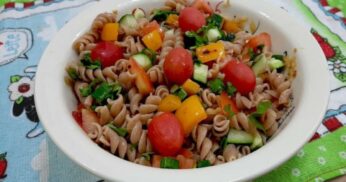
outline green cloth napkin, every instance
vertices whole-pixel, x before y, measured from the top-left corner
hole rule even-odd
[[[320,182],[325,181],[342,175],[346,175],[346,126],[345,126],[332,133],[331,133],[320,139],[307,144],[293,157],[288,161],[276,169],[269,173],[255,180],[255,182],[266,182],[270,181],[291,182],[311,182],[309,181]]]

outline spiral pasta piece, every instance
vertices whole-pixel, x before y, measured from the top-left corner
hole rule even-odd
[[[104,140],[102,140],[102,142],[105,146],[110,147],[110,151],[112,154],[116,154],[121,158],[125,158],[125,156],[127,153],[129,146],[125,138],[121,137],[115,132],[107,126],[105,126],[101,129],[103,129],[103,134]]]
[[[236,114],[230,119],[230,127],[233,128],[240,130],[242,130],[242,129],[248,132],[250,132],[251,127],[250,129],[249,121],[247,116],[244,112],[240,112]]]
[[[98,33],[96,32],[90,31],[84,34],[80,37],[74,41],[73,46],[74,50],[78,53],[88,50],[90,50],[94,47],[96,46],[95,42],[99,41],[100,37]]]
[[[160,84],[164,82],[164,75],[162,69],[163,68],[158,65],[154,65],[156,66],[151,67],[147,72],[148,75],[150,80],[153,84]]]
[[[274,72],[269,73],[268,80],[270,84],[271,87],[277,92],[279,100],[278,101],[279,105],[286,105],[290,103],[290,97],[292,93],[291,85],[291,81],[288,80],[287,77],[282,74],[276,72],[276,71],[272,71]]]
[[[162,99],[170,93],[168,88],[166,88],[168,87],[164,85],[160,85],[156,87],[155,91],[155,95],[159,96],[161,99]]]
[[[213,155],[216,155],[214,154],[213,153],[213,143],[210,138],[207,137],[208,131],[209,130],[207,126],[203,125],[199,125],[195,127],[192,132],[192,137],[193,139],[196,143],[196,148],[200,155],[200,159],[202,159],[203,160],[208,158],[209,161],[213,164],[215,161]]]
[[[268,136],[272,136],[278,128],[277,117],[277,116],[276,112],[272,109],[268,109],[264,115],[261,119],[262,124],[263,122],[263,127],[264,127],[266,131],[265,134]]]
[[[117,11],[113,11],[112,13],[107,12],[99,14],[93,21],[91,28],[92,31],[94,32],[98,32],[102,31],[103,28],[105,24],[109,23],[113,23],[116,22],[117,16]]]
[[[180,28],[176,29],[174,32],[175,42],[174,46],[175,48],[180,47],[184,48],[184,38],[183,33]]]
[[[115,43],[119,46],[125,48],[126,52],[125,50],[124,56],[125,58],[129,58],[131,56],[140,52],[145,48],[143,44],[141,42],[138,36],[136,39],[135,37],[128,34],[127,33],[128,37],[127,35],[124,40],[119,42],[119,41]]]
[[[210,89],[204,89],[202,92],[202,99],[203,103],[204,103],[209,107],[217,106],[218,102],[218,100],[217,96],[213,93],[212,93]]]
[[[230,122],[227,118],[226,116],[219,114],[215,116],[213,120],[213,135],[220,138],[228,134]]]
[[[127,112],[126,106],[125,105],[124,100],[122,95],[121,95],[115,100],[107,99],[108,105],[100,106],[99,106],[94,109],[100,119],[100,121],[99,121],[101,125],[104,125],[110,122],[111,122],[117,126],[121,126],[124,122]]]
[[[136,77],[137,76],[129,71],[125,71],[127,72],[122,72],[119,74],[118,81],[122,87],[126,89],[127,90],[131,88],[133,88]]]
[[[165,32],[164,38],[161,51],[159,58],[159,65],[162,67],[164,63],[164,60],[167,54],[174,48],[175,44],[175,37],[174,30],[169,30]]]
[[[139,108],[139,114],[141,115],[141,119],[142,123],[146,124],[148,120],[152,118],[157,110],[158,110],[158,105],[159,105],[161,101],[161,97],[159,96],[154,95],[150,94],[146,99],[144,104],[141,104]]]
[[[138,111],[140,102],[142,98],[142,96],[135,87],[134,87],[130,89],[128,93],[128,97],[130,101],[130,103],[129,108],[130,106],[130,111],[133,115],[134,114]]]
[[[160,8],[163,10],[177,10],[175,11],[179,12],[188,5],[188,1],[186,0],[167,0],[165,3],[164,7]]]
[[[99,120],[95,113],[87,109],[83,109],[81,110],[82,118],[82,127],[83,129],[90,138],[96,141],[100,138],[102,134],[102,130],[100,125],[99,122],[98,124]]]
[[[236,92],[236,96],[235,98],[236,104],[238,109],[250,109],[254,107],[255,107],[255,106],[252,101],[248,98],[244,96],[243,96],[238,92],[237,94]]]
[[[238,151],[237,147],[233,144],[228,144],[230,145],[227,145],[223,152],[223,156],[225,161],[228,162],[233,161],[242,157],[242,154]]]

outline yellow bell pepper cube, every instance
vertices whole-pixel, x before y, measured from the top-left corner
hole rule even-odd
[[[189,95],[193,95],[198,93],[200,89],[200,85],[199,84],[195,82],[190,79],[186,80],[182,86],[182,87]]]
[[[175,14],[170,14],[167,18],[166,23],[173,26],[178,26],[178,20],[179,16]]]
[[[119,24],[117,23],[108,23],[106,24],[105,24],[102,30],[101,35],[101,39],[104,41],[116,41],[118,37],[119,28]]]
[[[145,35],[142,39],[142,40],[146,46],[146,47],[155,51],[157,51],[160,47],[161,49],[162,44],[162,40],[159,30],[155,30]]]
[[[202,105],[200,98],[196,95],[193,95],[188,98],[182,103],[181,107],[177,110],[175,114],[178,119],[180,122],[185,134],[185,136],[188,136],[196,125],[202,121],[207,118],[207,114],[205,110]]]
[[[172,95],[171,95],[172,94],[168,95],[162,99],[159,105],[159,111],[166,112],[172,112],[178,109],[181,105],[182,104],[180,98],[178,96]]]
[[[203,63],[204,63],[216,60],[225,56],[225,50],[224,45],[221,41],[215,43],[211,43],[205,46],[199,47],[196,50],[197,58]]]
[[[223,29],[224,30],[227,32],[232,33],[236,33],[243,30],[247,21],[247,18],[239,18],[230,20],[226,19],[224,20]]]

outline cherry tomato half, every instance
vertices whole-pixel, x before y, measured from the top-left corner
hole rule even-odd
[[[91,56],[92,60],[98,60],[101,62],[102,68],[108,67],[114,65],[115,62],[120,59],[124,58],[124,54],[123,56],[124,50],[120,47],[118,46],[113,43],[109,42],[101,42],[97,44],[96,47],[91,50]]]
[[[186,7],[188,8],[184,8],[180,13],[178,21],[179,21],[179,26],[183,32],[190,31],[196,31],[202,27],[206,24],[206,21],[204,16],[202,12],[200,12],[197,8],[191,7]]]
[[[178,152],[179,152],[182,146],[184,138],[184,133],[179,121],[174,114],[166,112],[153,118],[148,127],[148,137],[155,151],[164,156],[173,156]]]
[[[222,70],[222,71],[225,75],[224,81],[227,82],[231,82],[237,89],[241,94],[247,94],[255,89],[256,83],[256,78],[254,73],[250,67],[245,64],[238,61],[231,61],[226,64],[226,65]]]
[[[264,33],[261,33],[257,35],[250,39],[246,46],[254,49],[255,50],[256,50],[258,46],[264,45],[266,47],[270,50],[271,50],[272,44],[271,40],[271,36],[267,33],[263,32]]]
[[[167,78],[170,82],[178,84],[182,84],[193,75],[193,60],[191,55],[186,49],[182,48],[173,48],[168,54],[165,58],[164,64],[163,67],[164,73]]]

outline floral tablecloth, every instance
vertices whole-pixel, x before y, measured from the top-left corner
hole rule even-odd
[[[36,112],[33,95],[37,65],[44,50],[51,39],[64,24],[83,9],[95,5],[96,0],[0,0],[0,141],[0,181],[16,182],[24,181],[103,181],[81,168],[71,161],[52,143],[42,127]],[[327,58],[330,72],[331,94],[329,105],[323,122],[316,132],[313,138],[314,142],[308,144],[293,158],[279,168],[258,179],[260,181],[278,181],[277,174],[286,173],[288,174],[279,181],[307,181],[311,180],[320,181],[346,173],[346,127],[340,129],[346,122],[346,0],[264,0],[274,4],[286,10],[299,21],[302,25],[310,30],[322,48]],[[307,178],[301,170],[306,168],[312,164],[305,161],[300,161],[299,156],[303,156],[305,150],[307,154],[329,149],[320,146],[312,147],[320,141],[326,143],[334,141],[337,135],[344,139],[338,142],[340,157],[339,162],[340,166],[339,171],[328,177]],[[329,162],[319,157],[318,161],[325,163]],[[325,135],[338,130],[334,136]],[[50,61],[59,61],[57,57]]]

